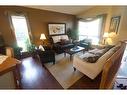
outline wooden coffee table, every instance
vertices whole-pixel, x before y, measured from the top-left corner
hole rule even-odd
[[[78,53],[79,52],[83,51],[84,54],[85,48],[78,46],[76,47],[74,47],[70,49],[65,49],[64,52],[64,56],[66,56],[66,53],[70,55],[70,60],[72,60],[74,54]]]

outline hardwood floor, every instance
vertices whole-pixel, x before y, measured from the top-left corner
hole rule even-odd
[[[98,89],[99,87],[100,82],[101,78],[101,73],[96,79],[92,80],[88,78],[88,77],[84,75],[84,77],[83,77],[76,82],[76,83],[72,85],[69,89]]]
[[[31,57],[27,58],[26,58],[22,60],[22,64],[20,69],[22,78],[21,83],[22,81],[22,88],[25,89],[62,89],[61,85],[55,80],[55,79],[49,72],[46,68],[42,67],[42,66],[38,60],[35,60]]]
[[[25,89],[63,89],[62,87],[57,81],[44,66],[43,68],[41,64],[37,59],[33,59],[32,57],[29,57],[24,59],[23,58],[20,70],[22,78],[21,83],[22,81],[22,88]],[[85,76],[83,77],[77,81],[77,82],[73,85],[68,89],[97,89],[99,86],[100,77],[99,76],[94,80],[89,79],[87,76]]]

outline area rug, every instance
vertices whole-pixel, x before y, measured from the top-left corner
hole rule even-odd
[[[49,71],[55,78],[60,84],[64,89],[66,89],[70,87],[77,81],[82,77],[83,77],[83,74],[78,71],[79,70],[74,71],[73,69],[73,65],[72,60],[71,62],[68,54],[65,58],[63,54],[58,54],[60,55],[56,55],[56,62],[54,66],[52,63],[46,63],[45,66]]]

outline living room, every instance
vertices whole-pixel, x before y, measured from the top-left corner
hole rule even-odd
[[[0,21],[3,23],[0,23],[1,51],[4,54],[6,53],[13,57],[19,60],[17,61],[14,67],[14,64],[6,68],[3,67],[9,65],[0,64],[1,68],[0,72],[1,76],[1,84],[0,88],[3,89],[14,87],[22,89],[100,89],[104,88],[107,89],[110,87],[106,87],[100,83],[106,80],[102,80],[104,76],[103,71],[104,63],[106,63],[108,59],[114,59],[114,55],[119,55],[116,57],[120,58],[116,61],[120,61],[124,51],[125,45],[121,45],[120,50],[115,50],[116,52],[106,59],[104,57],[101,67],[98,61],[101,57],[96,56],[98,60],[94,60],[90,63],[86,64],[77,57],[79,55],[87,55],[90,50],[104,47],[109,46],[111,49],[107,51],[110,51],[119,41],[125,41],[126,39],[127,31],[126,33],[127,27],[126,28],[127,6],[0,6]],[[5,75],[9,72],[14,71],[9,68],[16,67],[17,71],[12,75],[6,75],[9,77],[16,76],[13,81],[7,82]],[[117,73],[119,68],[121,69],[120,74],[125,76],[127,75],[125,65],[126,67],[126,62],[122,62],[125,63],[121,65],[124,68],[120,68],[120,62],[118,62],[118,67],[115,74]],[[112,89],[117,89],[126,88],[126,83],[122,83],[117,80],[118,84],[113,85]],[[15,80],[18,80],[18,83],[15,83]],[[6,59],[4,55],[3,59]],[[10,62],[9,60],[6,64]],[[4,85],[8,83],[9,85]],[[13,83],[12,85],[9,84]],[[5,62],[6,61],[0,61]],[[16,86],[13,85],[16,84]]]

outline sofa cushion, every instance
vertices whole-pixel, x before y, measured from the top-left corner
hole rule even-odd
[[[99,58],[101,56],[97,54],[97,55],[87,52],[88,53],[86,53],[79,57],[82,59],[87,62],[91,63],[95,63]]]
[[[56,36],[52,36],[53,42],[54,43],[60,42],[61,38],[62,39],[69,41],[69,39],[67,35],[60,35]]]
[[[98,64],[103,63],[107,60],[109,59],[107,58],[109,58],[118,50],[120,46],[116,46],[110,49],[110,50],[100,57],[97,61]]]
[[[108,52],[108,50],[112,47],[107,47],[103,49],[97,49],[91,50],[87,53],[84,54],[84,56],[83,60],[89,62],[90,63],[94,63],[102,56],[107,52]],[[108,55],[107,54],[107,56],[108,56]]]
[[[103,55],[105,53],[113,47],[115,46],[113,46],[107,45],[109,46],[105,46],[104,48],[97,48],[89,51],[90,53]]]
[[[61,35],[60,38],[62,39],[69,40],[68,36],[66,35]]]
[[[107,51],[104,49],[94,49],[87,52],[90,52],[88,53],[97,54],[102,54]]]
[[[61,45],[65,45],[70,43],[70,41],[65,39],[61,39],[60,42]]]
[[[53,42],[54,43],[60,42],[60,36],[52,36]]]

